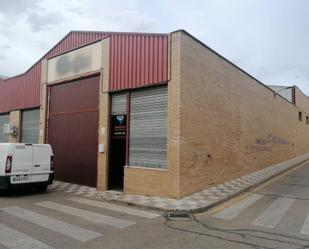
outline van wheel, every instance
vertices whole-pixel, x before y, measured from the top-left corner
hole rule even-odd
[[[47,190],[48,184],[43,184],[36,187],[36,188],[39,192],[43,193]]]

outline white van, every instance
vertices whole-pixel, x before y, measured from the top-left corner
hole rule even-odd
[[[8,189],[14,187],[33,184],[38,190],[42,191],[46,190],[48,185],[52,184],[54,175],[53,162],[53,154],[51,146],[47,144],[34,144],[12,143],[0,143],[0,190]]]

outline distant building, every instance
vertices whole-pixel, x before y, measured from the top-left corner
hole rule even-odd
[[[294,86],[284,86],[272,85],[268,85],[274,92],[278,94],[289,101],[289,102],[293,103],[294,99]]]

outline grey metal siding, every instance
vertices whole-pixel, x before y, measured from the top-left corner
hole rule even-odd
[[[0,143],[3,143],[8,142],[9,137],[3,133],[3,128],[4,124],[9,123],[9,114],[0,114]]]
[[[167,99],[168,101],[167,92],[167,86],[155,87],[131,92],[130,107],[130,123],[129,156],[129,165],[134,166],[160,168],[166,168],[167,162]]]
[[[21,135],[21,142],[24,143],[38,143],[39,139],[39,122],[40,110],[38,109],[35,109],[31,110],[25,110],[22,112],[22,116]]]
[[[127,93],[114,93],[113,95],[112,93],[111,104],[111,114],[114,115],[121,115],[126,114],[127,110]]]

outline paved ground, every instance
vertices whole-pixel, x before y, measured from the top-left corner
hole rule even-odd
[[[284,248],[288,249],[309,248],[309,163],[277,179],[268,185],[257,188],[204,213],[185,218],[166,218],[157,213],[102,201],[94,198],[74,195],[67,193],[55,191],[51,189],[46,194],[39,194],[29,191],[10,193],[0,198],[0,248],[12,248],[16,249],[35,248],[113,248],[118,249],[127,248],[134,249],[145,248],[162,249],[166,248],[185,249],[198,248],[221,249],[262,248]]]
[[[206,213],[196,216],[200,233],[210,233],[214,238],[210,241],[216,241],[211,248],[284,248],[288,249],[301,248],[309,248],[309,164],[306,165],[286,174],[267,186],[263,186],[246,193],[240,197],[213,209]]]
[[[305,162],[309,160],[309,153],[265,168],[249,174],[206,189],[200,192],[194,193],[179,200],[156,197],[151,197],[139,195],[124,195],[119,192],[111,191],[100,192],[94,188],[73,184],[55,181],[51,189],[81,196],[95,198],[102,200],[110,200],[131,205],[150,208],[163,211],[170,210],[176,210],[200,212],[229,199],[234,196],[247,190],[279,174]]]

